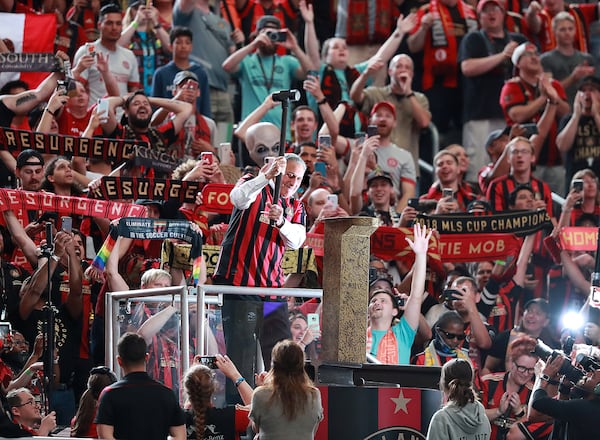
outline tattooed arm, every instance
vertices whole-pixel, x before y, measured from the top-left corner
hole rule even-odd
[[[38,104],[47,100],[56,88],[57,80],[63,77],[63,72],[53,72],[47,77],[40,84],[36,89],[27,91],[14,95],[6,95],[0,96],[0,99],[6,107],[17,115],[24,115],[29,113]],[[63,60],[68,59],[68,55],[61,51],[57,51],[56,55]]]

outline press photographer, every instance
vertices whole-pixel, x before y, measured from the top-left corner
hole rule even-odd
[[[580,353],[576,358],[576,366],[572,365],[570,359],[559,351],[548,352],[538,343],[536,353],[541,349],[545,352],[547,360],[541,371],[535,372],[537,376],[531,401],[529,419],[539,419],[545,415],[555,419],[551,440],[585,440],[595,438],[600,428],[600,372],[600,365],[595,359]],[[558,393],[559,399],[554,398]]]

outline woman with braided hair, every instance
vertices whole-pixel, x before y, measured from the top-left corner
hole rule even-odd
[[[216,386],[215,375],[212,369],[201,363],[201,356],[195,356],[193,365],[186,374],[183,380],[183,384],[187,398],[185,406],[186,410],[187,439],[192,440],[201,440],[205,438],[221,438],[225,440],[239,440],[241,432],[245,432],[249,424],[248,409],[239,405],[222,408],[213,408],[212,399]],[[241,375],[229,357],[217,354],[214,358],[214,366],[224,373],[226,377],[234,382],[245,405],[250,405],[253,390]]]
[[[491,428],[483,406],[478,400],[473,385],[473,370],[469,361],[464,359],[452,359],[442,366],[440,388],[447,402],[442,409],[438,410],[431,419],[427,435],[427,440],[463,439],[468,440],[489,440]]]

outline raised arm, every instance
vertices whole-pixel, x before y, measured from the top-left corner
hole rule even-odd
[[[404,311],[404,317],[412,329],[417,330],[419,323],[421,306],[425,291],[425,281],[427,261],[427,254],[428,246],[432,231],[427,231],[427,228],[419,223],[415,223],[413,227],[413,240],[406,238],[407,241],[415,254],[415,262],[413,266],[413,271],[410,296],[408,297]]]
[[[320,63],[319,42],[317,38],[314,22],[314,13],[312,4],[307,5],[306,0],[300,0],[299,5],[300,12],[304,22],[304,47],[309,58],[314,66],[319,66]]]
[[[246,143],[246,134],[248,129],[255,124],[261,121],[264,116],[272,109],[281,104],[280,102],[273,101],[272,95],[268,95],[263,102],[242,121],[234,131],[234,135],[239,138],[242,142]]]

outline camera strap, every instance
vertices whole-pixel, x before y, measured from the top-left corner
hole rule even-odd
[[[271,72],[270,79],[267,79],[267,76],[263,65],[262,58],[257,52],[256,56],[263,76],[265,80],[265,85],[267,89],[267,91],[270,91],[272,87],[274,79],[274,75],[276,62],[276,56],[274,55],[273,54],[272,59]]]

